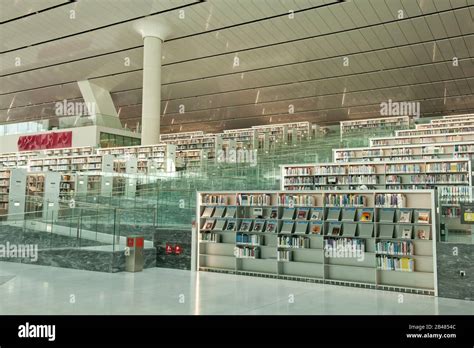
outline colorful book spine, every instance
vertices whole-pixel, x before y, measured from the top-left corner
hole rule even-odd
[[[375,206],[378,207],[387,207],[400,208],[404,208],[406,204],[406,198],[404,194],[394,194],[389,193],[385,194],[376,194],[375,197]]]
[[[325,197],[325,204],[328,206],[366,206],[367,199],[364,195],[358,194],[327,194]]]

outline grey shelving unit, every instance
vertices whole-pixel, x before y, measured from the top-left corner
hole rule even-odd
[[[371,190],[367,191],[297,191],[199,192],[197,198],[197,220],[193,245],[193,269],[197,270],[324,283],[408,292],[431,295],[437,295],[436,267],[435,204],[435,190]],[[384,241],[393,244],[398,243],[413,244],[414,250],[411,254],[403,255],[393,253],[389,256],[395,260],[406,259],[415,261],[412,270],[385,270],[378,267],[377,258],[387,256],[377,250],[377,243]],[[363,253],[354,248],[352,254],[344,249],[330,249],[327,245],[334,245],[335,241],[363,245]],[[268,197],[257,204],[242,205],[241,194]],[[328,204],[346,194],[361,200],[358,204]],[[379,205],[380,198],[388,195],[399,197],[399,206]],[[279,244],[280,237],[287,237],[291,240],[307,239],[306,243]],[[399,222],[401,211],[410,211],[410,221],[403,224]],[[410,238],[403,238],[400,225],[411,229]],[[253,244],[237,237],[242,233],[254,237]],[[253,231],[256,220],[265,222],[262,231]],[[428,215],[428,222],[418,223],[419,211]],[[289,230],[282,226],[307,222],[306,229],[300,225]],[[242,248],[259,250],[242,258]],[[275,223],[277,227],[272,233],[265,230],[270,223]],[[235,217],[224,217],[228,210],[235,209]],[[393,218],[390,222],[384,220],[389,211],[393,211]],[[313,233],[313,224],[320,224],[319,234]],[[227,230],[229,220],[235,222],[235,228]],[[339,225],[339,235],[333,235],[333,227]],[[248,221],[253,222],[248,230],[242,226]],[[216,230],[217,220],[227,220],[217,225],[223,230]],[[298,212],[308,208],[305,218]],[[428,239],[419,239],[424,236],[417,230],[423,230]],[[293,216],[288,216],[289,209],[294,209]],[[312,220],[317,214],[322,220]],[[333,213],[338,208],[339,214]],[[337,250],[344,251],[337,255]],[[313,215],[313,211],[320,212]]]

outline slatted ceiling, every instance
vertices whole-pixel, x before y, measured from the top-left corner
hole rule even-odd
[[[44,0],[40,1],[34,0],[3,0],[0,3],[0,22],[11,20],[34,13],[34,12],[46,10],[51,7],[59,5],[70,2],[66,0]]]
[[[324,26],[341,30],[349,25],[346,15],[354,22],[350,27],[365,25],[360,21],[355,21],[349,8],[368,1],[362,0],[356,4],[348,2],[338,6],[342,11],[331,8],[328,15],[313,15],[320,10],[296,13],[298,21],[290,20],[286,16],[220,31],[217,37],[215,32],[167,42],[164,47],[165,64],[185,58],[193,61],[164,68],[163,77],[164,83],[181,80],[188,77],[199,80],[163,86],[163,98],[188,98],[172,100],[166,111],[178,123],[183,121],[183,115],[175,115],[178,104],[186,104],[186,122],[202,128],[207,118],[216,120],[211,127],[222,126],[220,115],[228,115],[234,105],[243,104],[239,97],[246,96],[247,104],[254,104],[257,89],[237,91],[226,96],[227,91],[282,83],[287,82],[286,86],[260,88],[259,107],[248,109],[258,111],[258,115],[251,115],[252,122],[269,119],[260,114],[265,107],[265,114],[278,109],[278,105],[293,103],[299,113],[299,105],[308,105],[307,101],[300,98],[305,95],[312,96],[323,93],[333,95],[312,99],[317,101],[318,108],[337,108],[325,114],[347,117],[347,109],[340,108],[343,89],[347,88],[345,104],[356,105],[357,99],[348,91],[368,89],[360,94],[359,103],[376,105],[375,116],[379,109],[380,100],[392,96],[435,98],[444,98],[444,82],[437,82],[436,88],[428,84],[420,84],[421,81],[440,81],[446,73],[446,68],[433,68],[428,77],[423,67],[414,67],[403,73],[398,70],[381,71],[367,75],[350,75],[356,73],[402,66],[432,63],[432,44],[421,45],[426,61],[418,59],[412,46],[374,52],[367,57],[377,57],[375,65],[369,60],[361,60],[362,55],[356,53],[368,46],[376,49],[420,41],[416,29],[420,22],[427,23],[426,18],[410,18],[390,24],[380,25],[380,10],[375,12],[377,26],[334,34],[319,38],[238,53],[241,63],[240,67],[232,68],[232,60],[226,65],[226,58],[233,58],[233,54],[197,60],[192,60],[201,56],[236,51],[261,45],[296,39],[323,32]],[[140,88],[142,77],[141,71],[95,79],[94,82],[116,91]],[[195,9],[190,27],[203,27],[208,16],[209,4],[218,6],[224,2],[209,1],[205,11],[201,5],[194,8],[201,10],[200,17]],[[315,63],[299,64],[244,73],[241,79],[241,71],[323,57],[329,58]],[[140,102],[140,89],[121,94],[133,93],[133,98],[113,96],[117,106]],[[436,61],[442,60],[450,46],[452,51],[457,44],[443,40],[438,48]],[[137,117],[141,112],[140,104],[121,109],[122,120],[129,120],[131,108]],[[350,67],[343,67],[341,58],[331,58],[342,54],[350,54]],[[198,123],[188,111],[200,108],[203,119]],[[95,35],[105,39],[104,46],[112,39],[123,39],[114,32],[109,36]],[[226,121],[226,125],[245,123],[245,118],[237,114],[238,120]],[[215,78],[202,78],[207,76],[238,71],[237,74]],[[395,84],[406,85],[410,83],[418,84],[416,89],[397,88]],[[354,44],[358,36],[364,37],[364,45]],[[372,1],[368,3],[376,10],[381,0]],[[279,104],[263,104],[265,97],[269,101],[280,100]],[[98,39],[91,35],[86,42],[96,44]],[[317,79],[307,83],[294,83],[309,78]],[[351,114],[363,110],[362,106],[351,110]],[[456,95],[456,87],[452,87],[449,95]],[[192,98],[206,93],[217,93],[213,95]],[[461,69],[461,79],[469,76]],[[208,107],[223,107],[219,112]],[[114,61],[119,54],[107,56]],[[390,0],[390,6],[395,2],[399,4],[399,0]],[[230,10],[242,14],[234,6]],[[224,104],[218,102],[226,95]],[[471,91],[471,84],[466,83],[467,88]],[[419,82],[413,76],[421,76]],[[391,7],[386,6],[389,12],[393,12]],[[14,114],[22,115],[19,109]],[[188,74],[189,66],[194,68]],[[388,35],[392,41],[384,39]],[[273,121],[282,116],[274,116]],[[463,9],[467,14],[470,9]],[[207,61],[208,65],[201,65]]]
[[[454,12],[447,12],[439,14],[439,17],[443,24],[444,28],[449,36],[456,36],[461,35],[461,31],[455,16]]]
[[[2,25],[2,35],[4,38],[0,44],[0,49],[4,51],[31,45],[40,42],[45,41],[107,25],[138,16],[143,16],[149,14],[149,1],[131,2],[133,1],[121,1],[119,5],[116,0],[103,0],[99,1],[81,1],[64,6],[16,21],[10,22]],[[167,0],[159,1],[159,6],[160,10],[170,9],[178,4],[178,6],[188,4],[192,2],[191,0],[179,0],[173,1]],[[75,10],[76,19],[70,19],[70,10]],[[117,10],[122,7],[122,11]],[[127,11],[123,11],[126,7]]]

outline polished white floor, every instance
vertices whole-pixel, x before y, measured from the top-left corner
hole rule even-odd
[[[202,314],[409,314],[474,314],[474,302],[407,294],[400,297],[398,293],[289,281],[201,272],[196,274],[192,272],[154,268],[138,273],[119,273],[113,274],[39,266],[0,262],[0,314]]]

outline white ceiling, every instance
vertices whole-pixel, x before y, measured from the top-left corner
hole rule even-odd
[[[210,0],[203,2],[192,0],[112,0],[44,1],[2,0],[0,6],[0,68],[0,123],[48,118],[54,115],[54,101],[66,99],[82,100],[76,81],[89,79],[111,91],[122,122],[134,127],[141,114],[142,57],[142,38],[134,29],[135,21],[146,16],[167,25],[172,29],[163,49],[162,102],[162,131],[203,129],[216,132],[224,128],[240,128],[262,123],[307,120],[323,124],[349,118],[372,117],[379,115],[379,103],[386,100],[420,101],[423,115],[462,112],[474,109],[473,93],[474,89],[474,0],[354,0],[340,3],[336,0]],[[294,105],[295,114],[288,114],[288,105]],[[185,105],[185,114],[177,113],[180,105]],[[459,66],[452,66],[453,56],[459,60]],[[232,65],[237,56],[241,65]],[[342,64],[347,56],[350,66]],[[130,60],[129,67],[124,64],[125,58]],[[294,18],[290,18],[289,11],[294,11]]]

